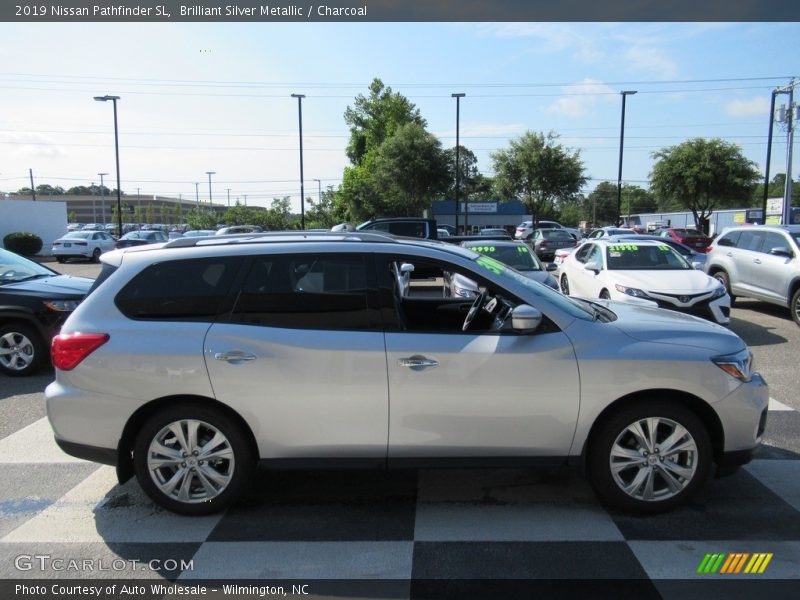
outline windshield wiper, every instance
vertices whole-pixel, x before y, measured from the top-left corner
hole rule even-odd
[[[18,279],[13,279],[9,280],[9,282],[16,283],[27,281],[44,277],[49,277],[52,275],[50,274],[34,274],[36,275],[32,275]]]

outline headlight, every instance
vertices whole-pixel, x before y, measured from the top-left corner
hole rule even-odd
[[[47,301],[44,301],[45,306],[51,310],[57,312],[71,312],[75,310],[80,302],[81,301],[75,300],[51,300]]]
[[[725,287],[721,285],[719,285],[715,290],[711,298],[712,300],[715,299],[722,297],[727,293],[727,291]]]
[[[727,373],[743,382],[749,382],[752,377],[754,363],[752,353],[747,348],[734,354],[712,357],[711,360],[719,367]]]
[[[639,298],[650,299],[650,297],[643,291],[636,288],[626,287],[615,283],[616,290],[620,292],[630,296]]]

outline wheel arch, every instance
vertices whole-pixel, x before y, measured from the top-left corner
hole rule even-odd
[[[217,410],[231,418],[240,426],[245,434],[254,456],[259,457],[258,445],[252,430],[242,416],[229,406],[209,397],[190,395],[173,395],[152,400],[138,408],[129,418],[124,427],[117,450],[118,458],[116,467],[118,480],[122,484],[134,475],[133,449],[137,433],[148,419],[162,408],[182,403],[188,403]]]
[[[699,417],[706,429],[711,439],[714,462],[718,462],[722,457],[724,450],[724,430],[720,419],[713,407],[702,399],[694,395],[683,391],[670,389],[650,389],[635,392],[617,399],[605,408],[597,417],[591,427],[584,444],[581,456],[582,467],[586,469],[588,458],[588,450],[593,440],[604,424],[620,410],[645,400],[662,399],[679,403]]]

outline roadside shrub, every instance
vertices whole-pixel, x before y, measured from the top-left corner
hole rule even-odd
[[[43,243],[41,238],[34,233],[26,232],[15,232],[7,235],[3,238],[3,242],[5,249],[23,256],[34,256],[42,249]]]

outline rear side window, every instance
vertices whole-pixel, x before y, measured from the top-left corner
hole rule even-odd
[[[210,321],[216,316],[231,286],[241,261],[239,257],[213,258],[171,261],[151,265],[132,279],[118,294],[115,300],[117,306],[123,314],[132,319]]]
[[[365,256],[349,254],[295,254],[291,255],[268,255],[256,257],[245,279],[232,315],[232,322],[273,327],[336,330],[360,330],[372,328],[380,318],[368,307],[368,270]]]
[[[729,233],[722,236],[717,243],[718,246],[731,247],[736,247],[738,243],[741,231],[734,231]]]
[[[760,251],[764,238],[764,233],[759,231],[743,231],[740,236],[737,245],[737,247],[743,250],[755,251],[756,252]]]

